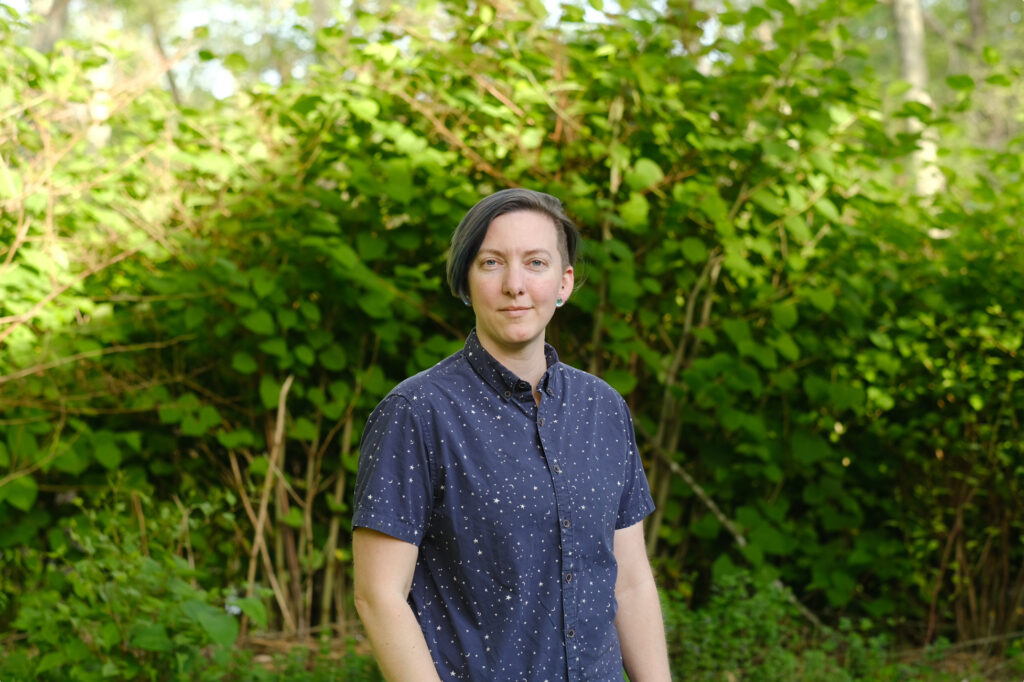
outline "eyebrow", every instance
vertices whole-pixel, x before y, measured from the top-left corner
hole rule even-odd
[[[551,254],[547,249],[540,248],[536,249],[531,249],[524,252],[523,256],[543,255],[550,258]],[[492,255],[505,256],[504,252],[497,249],[489,248],[479,250],[477,256],[487,255],[488,254]]]

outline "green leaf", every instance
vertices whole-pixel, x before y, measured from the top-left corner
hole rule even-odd
[[[539,148],[543,142],[545,134],[544,128],[528,128],[520,135],[520,146],[525,150],[533,150]]]
[[[299,323],[299,316],[297,312],[290,308],[280,308],[277,313],[277,319],[280,326],[283,330],[288,330],[293,328]]]
[[[313,350],[307,345],[300,345],[294,349],[294,353],[299,362],[307,366],[313,365],[316,359],[316,356]]]
[[[283,338],[276,337],[265,340],[257,345],[260,350],[268,354],[282,359],[289,356],[289,349],[287,344]]]
[[[802,291],[810,303],[823,312],[828,313],[834,308],[835,302],[835,298],[831,291],[824,289],[811,289]]]
[[[321,319],[321,315],[320,308],[315,304],[309,301],[303,301],[300,305],[299,310],[306,320],[314,324],[318,324]],[[383,243],[379,241],[376,243]]]
[[[347,357],[343,348],[337,344],[332,344],[319,354],[319,360],[321,365],[326,369],[330,371],[340,371],[347,365]]]
[[[623,220],[626,227],[636,232],[642,232],[646,230],[649,210],[649,204],[646,198],[640,193],[634,192],[630,194],[629,199],[619,207],[619,213]]]
[[[771,313],[774,325],[781,330],[787,330],[792,328],[798,320],[797,306],[792,302],[783,302],[771,305]]]
[[[280,520],[285,524],[293,528],[298,528],[302,527],[304,520],[303,514],[297,506],[292,506],[284,517]]]
[[[195,329],[201,325],[206,319],[206,310],[198,305],[193,305],[186,309],[184,319],[185,327],[190,330]]]
[[[133,628],[130,640],[132,646],[146,651],[159,652],[170,652],[173,648],[173,643],[169,637],[166,629],[164,625],[160,623],[149,623],[137,626]]]
[[[239,429],[232,431],[227,431],[221,430],[217,432],[216,436],[219,443],[224,447],[228,449],[236,449],[242,447],[252,447],[257,445],[257,440],[253,433],[247,429]]]
[[[631,170],[626,173],[624,178],[627,185],[631,190],[644,190],[660,182],[664,179],[664,174],[662,170],[656,162],[648,158],[640,158],[636,162]]]
[[[701,516],[690,524],[690,531],[697,537],[706,540],[712,540],[716,538],[721,531],[722,525],[713,514],[708,513]]]
[[[0,501],[5,501],[12,506],[22,511],[27,511],[33,507],[38,493],[38,486],[32,476],[26,474],[10,480],[2,487],[0,487]]]
[[[818,435],[802,430],[795,430],[790,437],[790,449],[793,459],[800,465],[806,467],[830,457],[831,449],[824,439]]]
[[[227,648],[234,644],[239,632],[239,623],[233,616],[210,604],[196,600],[189,600],[182,605],[182,610],[191,620],[199,625],[215,645]]]
[[[258,364],[251,354],[243,351],[237,351],[232,357],[232,366],[235,370],[244,375],[252,374],[258,370]]]
[[[49,652],[43,655],[35,669],[36,675],[56,669],[60,668],[70,661],[63,651],[58,650]]]
[[[251,331],[256,334],[267,336],[273,335],[276,330],[273,318],[270,313],[264,310],[254,310],[240,320],[244,326]]]
[[[249,66],[248,61],[245,56],[238,52],[235,52],[228,55],[223,61],[224,65],[229,71],[240,72],[247,70]]]
[[[695,237],[687,237],[681,241],[680,248],[685,258],[692,263],[704,262],[707,258],[708,251],[703,241]]]
[[[638,380],[635,374],[626,370],[611,370],[604,373],[603,378],[617,391],[622,395],[626,396],[634,390],[638,382]]]
[[[722,329],[736,347],[751,342],[752,338],[749,324],[746,320],[736,319],[727,319],[722,322]]]
[[[303,417],[299,417],[294,422],[289,430],[289,436],[302,440],[311,441],[315,440],[319,434],[318,430],[313,422],[307,418]]]
[[[262,455],[252,459],[249,466],[249,474],[254,477],[265,477],[269,468],[269,461],[267,457]]]
[[[800,356],[800,351],[799,347],[790,334],[782,334],[773,341],[774,348],[788,360],[792,362],[797,360]]]
[[[748,355],[758,362],[764,368],[770,370],[778,369],[778,359],[774,347],[751,343],[746,345],[744,355]]]
[[[0,441],[0,467],[6,467],[10,466],[10,455],[6,445],[3,441]]]
[[[262,404],[267,409],[273,409],[277,407],[280,395],[281,384],[268,375],[263,375],[260,380],[259,391]]]
[[[983,58],[987,65],[994,65],[1000,63],[1002,56],[998,49],[991,46],[985,46],[983,49]]]
[[[55,459],[53,463],[54,468],[62,472],[74,475],[80,474],[89,466],[90,458],[77,447],[73,446],[68,448]]]
[[[833,202],[827,198],[823,197],[816,201],[814,205],[824,218],[833,222],[838,222],[840,219],[840,215],[838,210]]]
[[[973,78],[965,74],[957,74],[946,77],[946,83],[951,88],[958,91],[964,91],[973,89],[975,84]]]
[[[369,99],[352,99],[346,103],[349,109],[356,117],[365,121],[375,121],[381,109],[375,100]]]
[[[267,628],[268,616],[266,608],[263,602],[259,599],[255,597],[244,597],[234,601],[246,616],[259,628]]]
[[[115,441],[114,434],[108,431],[100,431],[93,434],[93,453],[96,460],[104,467],[108,470],[116,469],[121,463],[122,459],[122,455],[120,450]]]
[[[832,404],[838,410],[857,409],[861,408],[864,404],[866,397],[865,391],[860,387],[850,384],[837,382],[830,385],[829,393]]]

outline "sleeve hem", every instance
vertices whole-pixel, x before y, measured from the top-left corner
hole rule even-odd
[[[366,510],[357,513],[353,518],[352,525],[353,530],[360,527],[370,529],[409,543],[418,546],[422,538],[422,531],[413,525],[406,522],[372,510]]]

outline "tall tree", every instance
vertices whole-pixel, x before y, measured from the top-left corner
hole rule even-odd
[[[38,51],[45,53],[52,50],[57,40],[63,35],[68,23],[68,8],[71,0],[53,0],[49,3],[39,2],[33,4],[32,9],[38,12],[44,19],[37,24],[33,32],[31,43],[32,47]]]
[[[901,76],[910,86],[905,96],[907,101],[917,102],[932,107],[932,100],[928,92],[928,67],[925,55],[925,36],[923,14],[919,0],[893,0],[893,10],[900,55]],[[933,196],[944,186],[944,179],[936,164],[937,158],[937,146],[934,131],[927,128],[919,118],[911,117],[907,119],[910,132],[922,134],[918,149],[914,154],[912,165],[916,191],[920,196]]]

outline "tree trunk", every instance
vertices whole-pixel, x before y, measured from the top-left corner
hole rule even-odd
[[[167,55],[163,45],[163,39],[159,21],[155,7],[149,4],[148,15],[148,20],[152,33],[153,43],[154,49],[163,65],[167,65],[168,61]],[[180,106],[182,102],[180,92],[177,86],[175,77],[171,68],[167,66],[166,74],[169,90],[176,105]]]
[[[968,13],[970,25],[971,44],[975,51],[981,50],[986,30],[986,24],[983,0],[969,0],[968,5]]]
[[[56,41],[60,39],[65,31],[68,19],[68,7],[71,0],[53,0],[45,16],[44,21],[38,24],[33,31],[31,46],[36,50],[44,54],[52,51]]]
[[[318,32],[327,26],[332,14],[330,7],[331,3],[326,0],[312,0],[311,14],[314,30]]]
[[[925,56],[925,37],[923,15],[919,0],[893,0],[893,12],[899,48],[902,78],[911,85],[905,99],[931,106],[932,101],[927,91],[928,71]],[[936,136],[934,130],[928,129],[918,118],[908,118],[909,132],[921,134],[918,150],[914,153],[912,161],[916,192],[922,196],[933,196],[944,187],[944,178],[936,165],[937,155]]]

